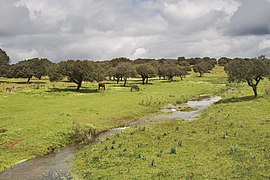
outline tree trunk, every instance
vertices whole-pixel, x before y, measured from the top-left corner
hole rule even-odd
[[[118,84],[120,79],[118,77],[117,80],[117,84]]]
[[[183,82],[183,77],[181,75],[180,77]]]
[[[28,79],[27,83],[30,83],[31,77],[28,77]]]
[[[252,80],[249,80],[247,81],[249,86],[253,88],[252,89],[254,93],[254,97],[257,97],[258,95],[257,90],[257,86],[259,83],[261,79],[262,78],[258,78],[254,80],[256,81],[255,85]]]
[[[79,91],[80,87],[81,89],[82,81],[79,81],[77,85],[77,87],[76,91]]]
[[[145,84],[145,79],[146,78],[142,77],[142,83]]]
[[[124,78],[124,87],[126,87],[127,79],[128,78]]]
[[[148,84],[148,76],[146,79],[146,84]]]
[[[254,94],[254,95],[256,98],[258,94],[257,93],[257,86],[256,85],[252,86],[252,87]]]

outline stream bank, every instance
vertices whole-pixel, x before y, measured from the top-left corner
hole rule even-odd
[[[130,123],[126,126],[121,128],[115,128],[107,131],[98,135],[92,143],[85,145],[75,145],[65,148],[58,152],[47,155],[23,162],[12,167],[0,173],[0,180],[21,179],[33,180],[36,179],[71,179],[69,173],[73,165],[73,160],[75,156],[75,152],[85,146],[93,145],[103,140],[107,137],[125,129],[129,127],[142,124],[146,124],[153,123],[158,121],[167,120],[195,120],[199,117],[201,113],[211,105],[222,98],[218,96],[213,97],[203,97],[199,99],[191,100],[186,103],[174,104],[170,104],[165,107],[161,110],[162,114],[159,115],[146,117],[137,121]],[[183,105],[191,109],[190,111],[186,111]]]

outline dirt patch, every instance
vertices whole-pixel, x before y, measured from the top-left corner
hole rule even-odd
[[[1,128],[0,129],[0,133],[4,133],[8,131],[7,129]]]
[[[136,120],[136,118],[129,116],[126,116],[118,118],[113,118],[111,121],[112,123],[117,125],[118,124],[126,124],[132,122]]]
[[[21,141],[17,140],[15,141],[7,142],[3,144],[4,149],[12,150],[17,148],[17,147],[21,145]]]

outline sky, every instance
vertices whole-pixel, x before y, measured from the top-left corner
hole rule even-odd
[[[6,51],[10,58],[12,63],[36,57],[49,59],[54,62],[71,59],[108,60],[118,57],[126,57],[131,59],[142,58],[176,58],[182,56],[189,57],[212,57],[216,58],[223,57],[256,57],[262,55],[270,56],[270,0],[145,0],[0,0],[0,48]]]

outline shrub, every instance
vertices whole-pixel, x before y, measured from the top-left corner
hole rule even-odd
[[[170,150],[170,154],[176,154],[177,149],[175,148],[177,147],[172,147]]]
[[[97,134],[97,130],[91,125],[89,124],[81,125],[77,123],[73,122],[72,128],[70,134],[69,132],[68,136],[71,140],[76,142],[85,143],[89,142],[93,140]]]

